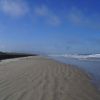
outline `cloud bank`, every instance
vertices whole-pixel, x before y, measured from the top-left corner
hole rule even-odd
[[[54,12],[49,9],[46,5],[40,5],[42,6],[38,6],[34,8],[34,10],[35,14],[39,17],[44,17],[45,18],[47,23],[54,26],[59,26],[61,22],[60,18],[58,18],[60,17],[55,14],[54,13]]]
[[[67,12],[67,20],[71,23],[75,25],[87,27],[89,28],[100,29],[100,19],[99,21],[100,15],[93,13],[92,13],[89,15],[84,11],[75,7],[72,7],[69,12],[68,14]]]
[[[22,0],[1,0],[0,3],[0,10],[6,14],[12,16],[22,16],[26,14],[28,12],[29,8],[26,2]]]
[[[96,15],[92,12],[91,14],[87,14],[86,12],[81,9],[79,9],[76,7],[72,7],[63,14],[65,15],[60,15],[60,12],[59,14],[54,12],[52,8],[50,8],[45,4],[40,4],[42,5],[37,4],[34,6],[33,4],[33,8],[35,9],[32,9],[28,4],[28,0],[0,0],[0,11],[7,15],[8,15],[12,17],[19,17],[30,14],[31,15],[34,17],[33,15],[37,16],[37,18],[43,18],[46,23],[52,26],[58,26],[62,24],[60,23],[65,23],[70,22],[72,24],[79,26],[91,28],[98,29],[100,29],[100,19],[99,21],[100,15]],[[64,16],[68,16],[66,18],[66,20]],[[35,14],[32,14],[33,13]]]

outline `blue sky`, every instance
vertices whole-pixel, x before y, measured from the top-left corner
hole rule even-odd
[[[100,53],[100,6],[100,1],[98,0],[0,0],[0,50],[5,51],[29,52],[38,52],[46,54],[56,54],[75,53]]]

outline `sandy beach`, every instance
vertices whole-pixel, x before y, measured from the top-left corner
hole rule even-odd
[[[56,61],[51,60],[43,57],[37,56],[32,57],[18,58],[14,60],[0,62],[0,100],[100,100],[100,93],[91,82],[91,78],[86,74],[82,71],[70,65],[63,64]]]

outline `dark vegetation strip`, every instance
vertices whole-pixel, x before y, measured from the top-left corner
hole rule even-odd
[[[10,59],[15,58],[25,57],[32,56],[37,56],[37,54],[31,54],[19,53],[6,53],[0,52],[0,60]]]

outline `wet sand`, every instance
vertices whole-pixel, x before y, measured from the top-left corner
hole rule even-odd
[[[35,56],[34,57],[18,58],[14,60],[0,62],[0,100],[100,100],[100,92],[95,88],[91,82],[91,78],[86,74],[78,69],[69,65],[63,64],[56,61],[51,60],[43,57]]]

